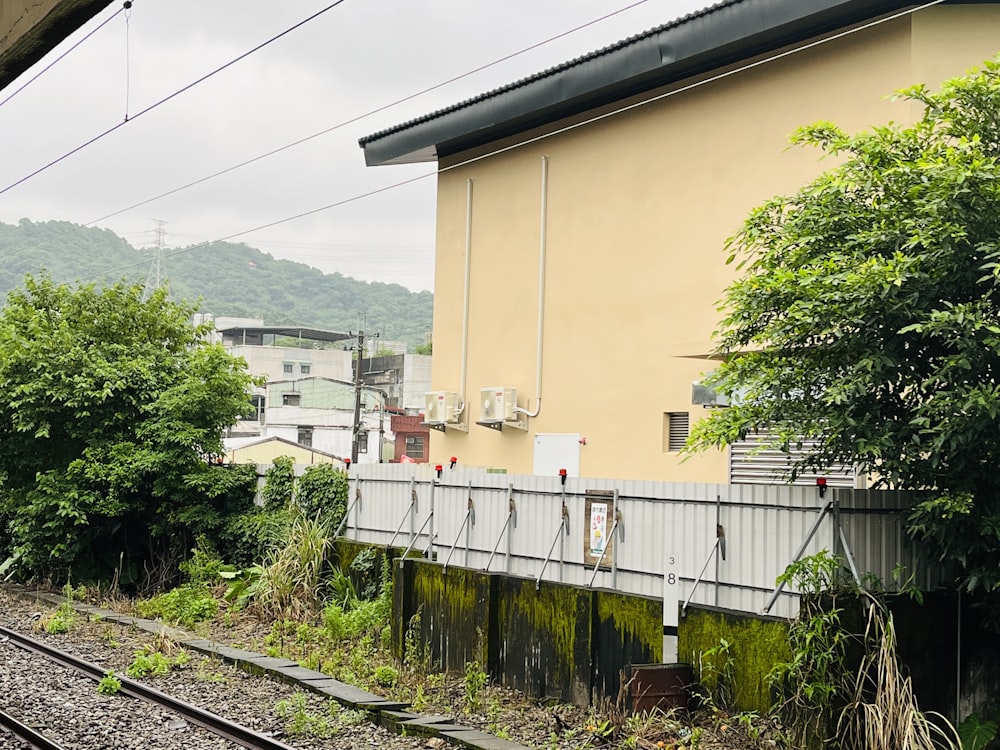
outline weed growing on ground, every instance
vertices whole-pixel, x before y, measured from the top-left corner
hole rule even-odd
[[[483,689],[487,686],[489,679],[488,675],[484,672],[477,661],[471,661],[466,663],[465,675],[463,683],[464,687],[464,706],[466,713],[472,713],[481,709],[481,698]]]
[[[394,687],[397,683],[399,679],[399,673],[394,667],[387,665],[380,665],[375,668],[374,673],[374,678],[377,685],[384,687]]]
[[[285,730],[292,737],[308,736],[320,738],[328,738],[333,736],[333,729],[328,717],[308,711],[307,698],[303,693],[297,692],[288,700],[280,700],[275,707],[275,712],[277,716],[285,721]]]
[[[279,701],[275,707],[275,714],[285,721],[285,732],[294,737],[306,736],[320,738],[330,738],[339,733],[343,727],[357,725],[366,719],[363,712],[344,709],[334,700],[328,701],[326,714],[309,711],[307,698],[304,693],[296,692],[291,699]]]
[[[138,678],[167,674],[173,668],[183,666],[191,659],[186,652],[181,651],[172,657],[147,645],[134,651],[135,657],[125,672],[129,677]]]
[[[117,640],[115,628],[109,625],[105,625],[102,631],[101,637],[106,646],[113,649],[116,649],[120,647],[120,642]]]
[[[61,634],[69,632],[77,622],[78,616],[71,603],[68,601],[60,604],[54,612],[44,619],[44,631],[50,634]]]
[[[102,677],[97,686],[97,693],[105,695],[114,695],[118,693],[122,687],[122,683],[113,673],[109,671]]]
[[[218,602],[205,584],[193,584],[184,585],[162,594],[136,602],[136,610],[142,617],[157,618],[172,624],[177,624],[187,628],[193,628],[196,623],[211,620],[218,613]]]
[[[204,656],[199,662],[195,673],[195,677],[199,682],[220,683],[225,683],[227,680],[223,674],[213,669],[218,663]]]

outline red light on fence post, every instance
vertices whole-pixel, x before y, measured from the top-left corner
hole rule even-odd
[[[457,463],[457,457],[453,456],[450,459],[450,469],[454,469]]]
[[[440,480],[443,469],[443,465],[439,464],[435,466],[435,470],[437,477],[438,479],[439,477]]]
[[[562,485],[566,484],[568,473],[565,468],[560,468],[558,474]]]
[[[816,477],[816,484],[819,494],[820,498],[823,498],[827,489],[827,477]]]

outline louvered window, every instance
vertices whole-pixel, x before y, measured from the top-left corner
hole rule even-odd
[[[767,431],[749,433],[744,440],[733,443],[730,447],[730,484],[782,484],[789,483],[801,486],[815,486],[817,476],[825,477],[829,487],[848,488],[863,486],[854,467],[847,465],[834,465],[820,474],[806,472],[799,475],[791,482],[790,472],[792,465],[817,444],[815,440],[802,439],[799,444],[789,445],[786,450],[761,449],[771,436]]]
[[[670,412],[664,414],[664,450],[667,452],[676,452],[681,450],[684,446],[689,434],[689,416],[688,412]]]

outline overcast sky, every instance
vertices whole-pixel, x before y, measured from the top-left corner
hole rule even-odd
[[[96,223],[117,233],[139,248],[154,245],[154,219],[165,221],[165,245],[174,248],[222,238],[433,171],[434,163],[366,169],[358,138],[531,74],[706,6],[703,0],[346,0],[341,4],[25,182],[0,194],[0,222],[58,219],[84,224],[330,128],[618,10],[622,12],[505,62],[197,186]],[[330,5],[333,0],[135,0],[128,19],[121,13],[35,81],[0,106],[0,138],[5,146],[0,168],[0,191],[139,112]],[[436,181],[429,179],[234,239],[274,255],[363,280],[400,283],[414,290],[432,289]],[[0,94],[0,102],[122,7],[116,1]]]

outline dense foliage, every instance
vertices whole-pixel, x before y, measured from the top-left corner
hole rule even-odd
[[[250,381],[243,362],[230,356],[221,346],[205,344],[190,322],[191,309],[170,302],[163,291],[142,300],[142,287],[117,284],[101,290],[92,285],[72,287],[29,276],[21,289],[12,292],[0,314],[0,506],[0,526],[7,527],[0,559],[14,553],[24,574],[107,578],[114,570],[125,583],[145,575],[172,575],[197,534],[220,532],[230,514],[252,503],[255,471],[217,465],[222,430],[247,411]]]
[[[811,436],[819,441],[797,468],[821,470],[835,463],[853,463],[883,486],[933,490],[911,516],[911,531],[943,559],[957,562],[966,588],[990,593],[1000,589],[1000,473],[996,470],[1000,457],[1000,118],[1000,67],[991,61],[983,70],[949,82],[936,94],[919,85],[904,92],[903,99],[923,106],[923,116],[909,127],[889,126],[850,136],[827,122],[801,129],[793,142],[817,146],[841,163],[793,195],[776,197],[754,211],[730,243],[733,257],[741,258],[745,273],[724,295],[725,314],[716,353],[724,362],[710,377],[710,384],[733,400],[731,408],[716,410],[692,432],[695,447],[729,444],[753,429],[768,428],[778,448]]]
[[[217,243],[209,245],[165,250],[164,271],[173,298],[199,303],[201,311],[224,316],[263,317],[267,324],[288,324],[312,326],[341,331],[357,330],[359,313],[365,313],[367,329],[380,332],[382,340],[405,340],[412,348],[424,343],[426,332],[430,331],[433,295],[429,292],[413,293],[400,285],[361,282],[339,273],[327,274],[304,264],[277,259],[245,244]],[[96,279],[110,284],[124,276],[139,283],[145,279],[152,259],[152,252],[138,250],[110,231],[55,221],[36,223],[23,219],[16,225],[0,224],[0,252],[6,261],[0,271],[0,296],[21,285],[24,276],[44,267],[56,283]]]
[[[347,510],[349,485],[346,472],[328,463],[308,465],[297,484],[297,500],[304,513],[310,516],[318,516],[328,524],[333,531],[337,530]]]

